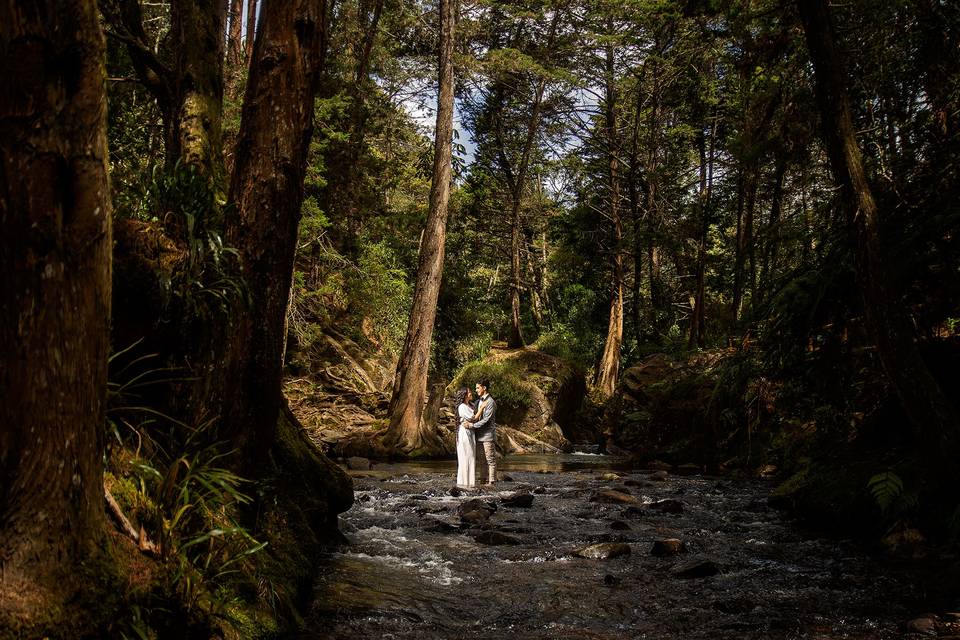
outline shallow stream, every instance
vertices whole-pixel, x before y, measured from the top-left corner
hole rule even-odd
[[[341,517],[341,527],[351,544],[330,555],[321,566],[305,638],[551,638],[660,638],[683,639],[752,638],[899,638],[898,623],[912,616],[923,597],[911,582],[878,564],[853,543],[811,537],[766,504],[770,485],[761,481],[629,471],[623,461],[606,455],[510,456],[500,466],[507,478],[494,492],[449,496],[455,469],[454,461],[374,466],[371,472],[354,473],[356,504]],[[498,506],[487,522],[464,526],[456,512],[461,503],[478,496]],[[609,560],[574,556],[580,549],[601,542],[626,543],[630,553]],[[655,540],[680,539],[687,551],[671,557],[650,554]],[[628,493],[636,503],[611,504],[591,501],[602,489]],[[526,508],[505,506],[502,501],[516,491],[533,493],[533,504]],[[493,531],[495,541],[515,544],[488,545]]]

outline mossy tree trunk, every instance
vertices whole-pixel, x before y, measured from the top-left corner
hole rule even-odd
[[[262,5],[243,109],[229,198],[234,210],[226,225],[227,242],[239,250],[242,274],[248,288],[249,308],[237,311],[231,320],[226,339],[226,368],[222,376],[223,391],[222,420],[226,434],[238,451],[240,469],[256,478],[274,439],[280,405],[284,328],[295,254],[316,88],[320,70],[323,17],[323,0],[266,0]]]
[[[440,35],[438,72],[439,88],[434,150],[433,173],[427,221],[421,244],[417,276],[411,313],[402,354],[399,361],[389,408],[390,420],[386,440],[387,446],[408,454],[425,452],[439,444],[439,440],[422,418],[426,399],[430,354],[444,259],[445,237],[452,172],[452,145],[454,98],[454,77],[453,58],[456,18],[456,0],[439,0]]]
[[[106,148],[105,45],[94,0],[20,0],[0,4],[0,197],[0,361],[0,401],[4,414],[0,437],[0,628],[13,630],[14,637],[70,636],[70,617],[78,615],[78,599],[94,590],[81,579],[83,564],[96,557],[104,536],[102,465],[111,286],[111,209]]]
[[[168,171],[181,162],[193,165],[211,180],[211,187],[222,192],[224,179],[221,129],[222,119],[224,43],[227,9],[226,0],[173,0],[170,5],[171,35],[172,44],[168,56],[157,55],[148,39],[143,24],[139,0],[102,0],[100,4],[108,28],[108,35],[125,45],[141,82],[156,99],[163,118],[165,145],[165,163]],[[176,221],[173,236],[183,236],[182,222]]]
[[[923,360],[915,341],[915,335],[903,313],[895,306],[886,287],[881,254],[879,213],[865,172],[861,153],[858,147],[847,88],[843,58],[837,45],[826,0],[799,0],[797,3],[815,73],[816,90],[821,116],[821,130],[835,179],[838,184],[854,251],[857,277],[863,299],[866,323],[874,341],[881,364],[896,391],[906,414],[923,438],[932,458],[939,461],[942,469],[952,469],[960,449],[960,424],[956,410],[947,399]]]
[[[223,88],[224,38],[226,7],[225,0],[175,0],[171,6],[171,28],[177,43],[176,51],[175,96],[167,146],[168,167],[177,161],[195,166],[210,179],[215,189],[220,190],[223,180],[222,119]]]

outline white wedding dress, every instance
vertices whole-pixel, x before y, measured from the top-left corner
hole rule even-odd
[[[458,408],[458,423],[457,452],[458,464],[456,485],[462,487],[474,487],[476,483],[475,467],[476,463],[476,448],[475,435],[472,429],[468,429],[463,426],[466,419],[472,418],[474,414],[473,410],[467,403],[461,403]]]

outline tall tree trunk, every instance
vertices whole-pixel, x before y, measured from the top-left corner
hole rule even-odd
[[[511,264],[511,323],[507,343],[508,348],[523,348],[525,343],[522,333],[521,300],[521,261],[520,257],[521,241],[521,228],[522,222],[520,213],[522,188],[515,189],[511,199]]]
[[[612,242],[611,251],[611,284],[609,322],[603,354],[597,372],[596,385],[602,398],[610,398],[614,393],[618,379],[623,332],[623,280],[622,225],[619,208],[619,171],[617,149],[616,93],[614,83],[614,45],[608,45],[606,49],[606,73],[605,112],[609,178],[610,184],[610,209]]]
[[[223,179],[222,123],[224,39],[226,6],[224,0],[174,0],[171,5],[171,30],[176,36],[176,83],[173,122],[167,143],[167,167],[172,167],[178,161],[195,166],[210,179],[214,189],[221,190]]]
[[[243,50],[242,41],[243,31],[242,27],[243,11],[243,0],[230,0],[228,42],[227,46],[228,50],[228,60],[230,64],[235,66],[239,65],[243,58]]]
[[[734,278],[731,305],[731,314],[733,321],[732,331],[736,331],[736,325],[740,318],[742,308],[744,265],[744,218],[746,195],[748,188],[747,169],[741,164],[738,173],[736,203],[736,231],[734,265]]]
[[[260,15],[261,23],[256,40],[244,102],[229,198],[235,210],[226,227],[226,240],[240,252],[242,274],[249,290],[249,308],[235,315],[229,328],[222,417],[228,436],[239,453],[241,468],[255,476],[274,439],[281,398],[283,333],[293,269],[317,82],[319,76],[322,33],[322,0],[265,0]]]
[[[925,445],[944,472],[953,467],[960,450],[960,425],[956,409],[947,399],[922,359],[908,321],[892,302],[886,289],[882,265],[878,211],[864,170],[861,153],[857,143],[846,84],[846,72],[841,54],[837,47],[826,0],[798,0],[797,4],[814,68],[822,131],[835,179],[840,187],[847,222],[854,246],[857,277],[864,303],[866,321],[875,343],[881,364],[894,387],[907,416],[921,434]],[[940,478],[944,482],[956,478]]]
[[[521,266],[520,253],[522,238],[522,223],[521,214],[522,200],[530,159],[539,129],[544,95],[546,87],[546,78],[541,78],[537,84],[521,155],[514,172],[509,169],[509,162],[501,149],[499,155],[511,186],[511,327],[507,342],[509,348],[522,348],[525,344],[522,333],[521,318]],[[546,46],[547,51],[551,53],[562,11],[556,9],[553,14]]]
[[[259,0],[246,0],[246,34],[244,43],[245,55],[248,60],[252,57],[256,35],[258,8]]]
[[[775,167],[772,199],[767,236],[767,244],[764,251],[760,279],[760,283],[757,296],[761,299],[765,299],[766,293],[772,285],[772,281],[775,277],[779,258],[780,242],[781,235],[780,230],[780,222],[782,207],[784,184],[787,166],[786,158],[778,156]]]
[[[97,557],[104,536],[102,462],[111,294],[111,206],[106,147],[105,45],[96,4],[91,0],[19,0],[0,4],[0,225],[0,362],[0,403],[4,414],[0,437],[0,626],[17,638],[90,632],[69,628],[68,623],[95,595],[80,578],[82,566]]]
[[[383,0],[374,0],[374,4],[368,24],[362,25],[363,39],[360,44],[356,70],[353,84],[350,88],[350,98],[349,137],[345,162],[345,176],[343,188],[346,198],[344,213],[346,217],[347,234],[344,245],[345,252],[352,257],[357,255],[361,225],[359,196],[361,167],[360,161],[366,133],[367,111],[365,104],[365,97],[369,92],[369,64],[375,42],[383,7]],[[364,11],[361,11],[358,21],[362,19]]]
[[[702,133],[699,137],[698,143],[700,158],[700,184],[697,207],[699,211],[700,219],[695,282],[694,305],[691,320],[688,346],[691,350],[694,346],[704,347],[706,335],[705,304],[705,291],[706,259],[709,246],[709,231],[712,202],[712,190],[717,121],[716,113],[709,128],[709,149]]]
[[[402,354],[399,361],[389,409],[390,421],[386,440],[390,446],[409,454],[427,453],[426,448],[437,445],[438,437],[426,428],[422,421],[426,392],[433,330],[435,325],[438,297],[441,284],[452,170],[452,149],[454,94],[453,56],[456,19],[456,0],[440,0],[439,8],[440,34],[438,74],[439,86],[434,152],[433,173],[428,217],[421,247],[411,314]]]

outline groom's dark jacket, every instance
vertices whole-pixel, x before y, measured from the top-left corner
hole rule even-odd
[[[496,403],[492,397],[488,394],[479,400],[481,404],[486,401],[483,413],[477,422],[474,423],[474,431],[477,442],[495,442],[496,420],[495,422]]]

